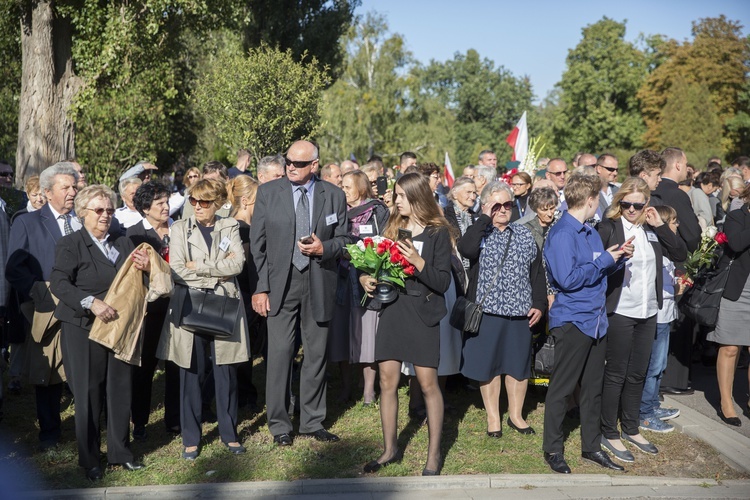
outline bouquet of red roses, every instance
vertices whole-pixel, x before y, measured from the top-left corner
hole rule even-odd
[[[380,236],[366,237],[358,242],[346,246],[351,264],[357,269],[371,275],[380,283],[385,282],[403,288],[405,287],[405,279],[415,273],[415,267],[406,260],[393,240]],[[363,298],[362,305],[367,300],[366,294]]]
[[[689,254],[687,259],[684,264],[686,272],[684,276],[681,277],[681,281],[685,282],[688,286],[692,286],[693,281],[696,276],[702,269],[711,267],[716,264],[717,251],[717,247],[727,243],[728,239],[725,233],[719,232],[715,226],[709,226],[702,231],[702,237],[700,246],[693,252]]]

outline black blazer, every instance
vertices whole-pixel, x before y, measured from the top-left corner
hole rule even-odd
[[[678,184],[674,181],[664,177],[659,184],[656,190],[652,191],[651,205],[656,206],[655,198],[661,201],[663,205],[671,206],[677,212],[677,216],[680,223],[678,230],[678,234],[684,241],[687,247],[688,252],[692,252],[700,246],[702,231],[694,211],[689,197],[684,191],[680,190]]]
[[[161,252],[164,246],[163,240],[153,228],[147,230],[141,221],[126,229],[126,236],[133,242],[134,247],[138,247],[141,243],[147,243],[152,246],[157,253]]]
[[[119,252],[115,264],[108,260],[84,228],[60,239],[55,250],[55,263],[50,276],[50,290],[60,301],[55,311],[55,317],[62,321],[75,325],[85,330],[90,330],[95,318],[94,313],[81,307],[81,300],[91,295],[100,300],[104,299],[118,271],[135,247],[130,239],[124,236],[110,235],[108,242]]]
[[[739,209],[728,212],[724,225],[724,231],[728,239],[727,247],[720,263],[721,269],[727,266],[730,259],[734,259],[723,296],[729,300],[736,301],[740,297],[750,272],[750,214],[747,203]]]
[[[663,302],[663,276],[662,269],[663,261],[662,257],[665,256],[674,262],[683,262],[687,257],[687,249],[684,241],[680,238],[665,224],[659,227],[653,227],[644,223],[644,228],[647,232],[652,231],[656,234],[658,242],[650,241],[655,254],[655,262],[656,278],[655,283],[658,306],[661,309]],[[605,249],[617,244],[621,245],[625,243],[625,238],[622,220],[605,218],[599,224],[597,228],[604,245]],[[606,306],[608,314],[612,314],[617,307],[620,299],[622,287],[625,275],[625,266],[621,266],[608,277],[608,283],[606,295]]]

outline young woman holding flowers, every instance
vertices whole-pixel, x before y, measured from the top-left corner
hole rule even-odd
[[[438,384],[437,369],[439,358],[439,322],[447,312],[443,295],[451,281],[451,231],[449,223],[440,213],[426,177],[416,172],[399,177],[394,189],[394,210],[390,216],[384,236],[397,241],[399,228],[411,231],[412,238],[396,242],[396,250],[390,249],[391,257],[405,265],[406,278],[404,289],[393,302],[385,305],[380,318],[375,346],[375,358],[379,364],[381,397],[380,408],[384,442],[384,450],[381,456],[365,465],[364,472],[373,472],[400,459],[401,453],[397,448],[398,385],[403,361],[413,362],[427,408],[429,438],[428,459],[422,475],[438,475],[442,466],[440,447],[443,418],[443,398]],[[369,296],[375,289],[376,279],[364,273],[359,279]]]

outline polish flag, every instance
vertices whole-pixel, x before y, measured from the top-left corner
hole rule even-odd
[[[444,174],[445,180],[449,188],[452,188],[453,184],[455,180],[455,175],[453,171],[450,159],[447,151],[446,150],[445,157]]]
[[[515,128],[511,132],[507,138],[506,141],[514,150],[511,161],[516,161],[523,162],[528,152],[528,147],[529,139],[526,118],[527,114],[525,110]]]

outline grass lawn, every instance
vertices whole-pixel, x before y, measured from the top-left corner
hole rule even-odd
[[[363,407],[360,400],[343,403],[337,402],[339,383],[337,369],[329,385],[327,428],[342,437],[339,443],[322,443],[296,435],[293,447],[280,448],[274,445],[266,423],[265,412],[254,415],[243,409],[239,415],[241,440],[249,451],[245,455],[233,456],[221,445],[216,424],[205,424],[201,455],[194,463],[180,459],[182,447],[180,438],[173,438],[164,430],[162,406],[163,374],[155,383],[154,410],[147,428],[149,440],[132,444],[136,458],[142,460],[147,468],[133,473],[116,469],[108,470],[96,487],[243,481],[292,480],[318,478],[347,478],[363,476],[362,465],[379,456],[382,447],[379,413],[376,406]],[[529,391],[525,407],[528,422],[538,431],[534,436],[521,435],[504,425],[504,435],[500,440],[486,437],[486,421],[479,392],[456,388],[448,391],[446,402],[452,406],[445,419],[442,446],[445,463],[442,474],[551,473],[542,458],[542,430],[545,389],[535,388]],[[14,465],[20,468],[18,482],[33,489],[91,488],[77,462],[77,452],[74,439],[73,410],[69,395],[64,399],[63,440],[57,449],[38,453],[33,388],[25,386],[20,396],[5,395],[4,420],[0,424],[0,471]],[[651,456],[635,450],[636,463],[626,465],[627,475],[669,476],[722,479],[738,479],[747,477],[726,465],[709,445],[677,432],[647,435],[660,449],[659,455]],[[427,457],[427,427],[407,418],[408,392],[405,386],[400,389],[399,446],[404,452],[403,462],[381,469],[379,476],[400,476],[419,475]],[[580,458],[580,431],[578,421],[566,419],[566,458],[574,473],[604,473],[604,469],[584,463]],[[263,398],[266,364],[256,359],[254,371],[255,382]],[[501,408],[508,407],[501,394]]]

